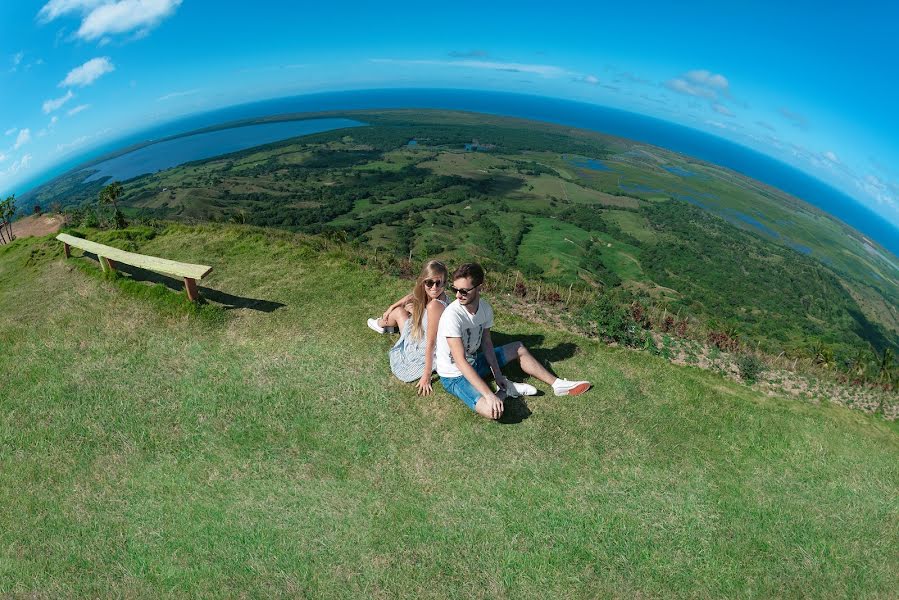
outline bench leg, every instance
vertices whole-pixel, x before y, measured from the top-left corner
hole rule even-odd
[[[193,302],[198,300],[199,296],[196,284],[196,280],[192,278],[185,277],[184,279],[186,292],[189,300]]]
[[[111,259],[105,258],[106,265],[108,266],[111,271],[116,271],[117,266],[115,262]]]
[[[98,260],[100,264],[101,268],[104,273],[107,271],[107,267],[106,262],[104,257],[98,255]]]
[[[70,248],[69,244],[65,243],[64,244],[64,254],[66,259],[70,258]]]

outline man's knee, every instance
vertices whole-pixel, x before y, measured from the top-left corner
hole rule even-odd
[[[475,412],[480,416],[491,420],[495,420],[501,418],[502,414],[502,410],[500,410],[499,415],[495,416],[492,413],[491,409],[486,401],[482,395],[477,401],[475,405]]]
[[[515,341],[517,342],[512,342],[504,346],[504,352],[506,356],[511,358],[520,357],[529,353],[526,348],[521,341]]]

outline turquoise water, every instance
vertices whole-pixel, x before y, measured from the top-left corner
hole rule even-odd
[[[614,171],[599,160],[594,158],[572,157],[564,156],[567,162],[573,166],[584,169],[598,171]]]
[[[122,181],[148,173],[152,173],[188,162],[209,158],[295,137],[337,129],[365,125],[360,122],[347,119],[315,119],[300,121],[291,121],[244,126],[186,136],[156,143],[111,159],[90,167],[85,173],[95,171],[85,181],[92,181],[107,177]]]

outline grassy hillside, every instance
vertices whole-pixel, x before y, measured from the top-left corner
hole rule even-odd
[[[899,262],[852,230],[808,204],[734,172],[663,149],[587,131],[517,119],[453,111],[389,110],[326,114],[362,120],[369,125],[314,134],[188,164],[128,181],[123,201],[132,217],[238,222],[310,233],[329,232],[365,246],[421,261],[436,256],[451,262],[474,256],[491,268],[513,270],[563,286],[615,288],[622,305],[634,300],[740,336],[747,347],[760,347],[772,355],[813,356],[823,344],[842,366],[861,351],[899,349]],[[103,180],[85,184],[64,176],[32,194],[45,205],[58,200],[94,203]],[[87,224],[97,222],[92,208],[73,218]]]
[[[408,283],[359,267],[323,240],[245,227],[208,225],[102,236],[121,247],[215,266],[206,295],[221,301],[192,312],[175,293],[126,281],[105,281],[87,257],[63,261],[58,243],[33,237],[0,248],[0,415],[0,595],[111,596],[476,597],[894,597],[899,579],[899,426],[858,412],[767,397],[701,370],[672,366],[660,358],[613,348],[498,313],[496,338],[522,339],[560,374],[592,379],[596,389],[577,399],[542,395],[510,408],[511,423],[486,422],[441,391],[425,399],[391,378],[385,355],[391,341],[367,330],[364,320],[406,290]]]

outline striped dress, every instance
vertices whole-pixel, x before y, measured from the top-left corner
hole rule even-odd
[[[411,337],[412,318],[407,319],[399,339],[389,352],[389,357],[391,369],[395,376],[403,382],[413,382],[419,380],[424,373],[425,361],[425,351],[427,335],[427,309],[425,309],[422,319],[422,327],[423,331],[421,339],[415,340]],[[440,299],[436,299],[445,307],[448,303]]]

